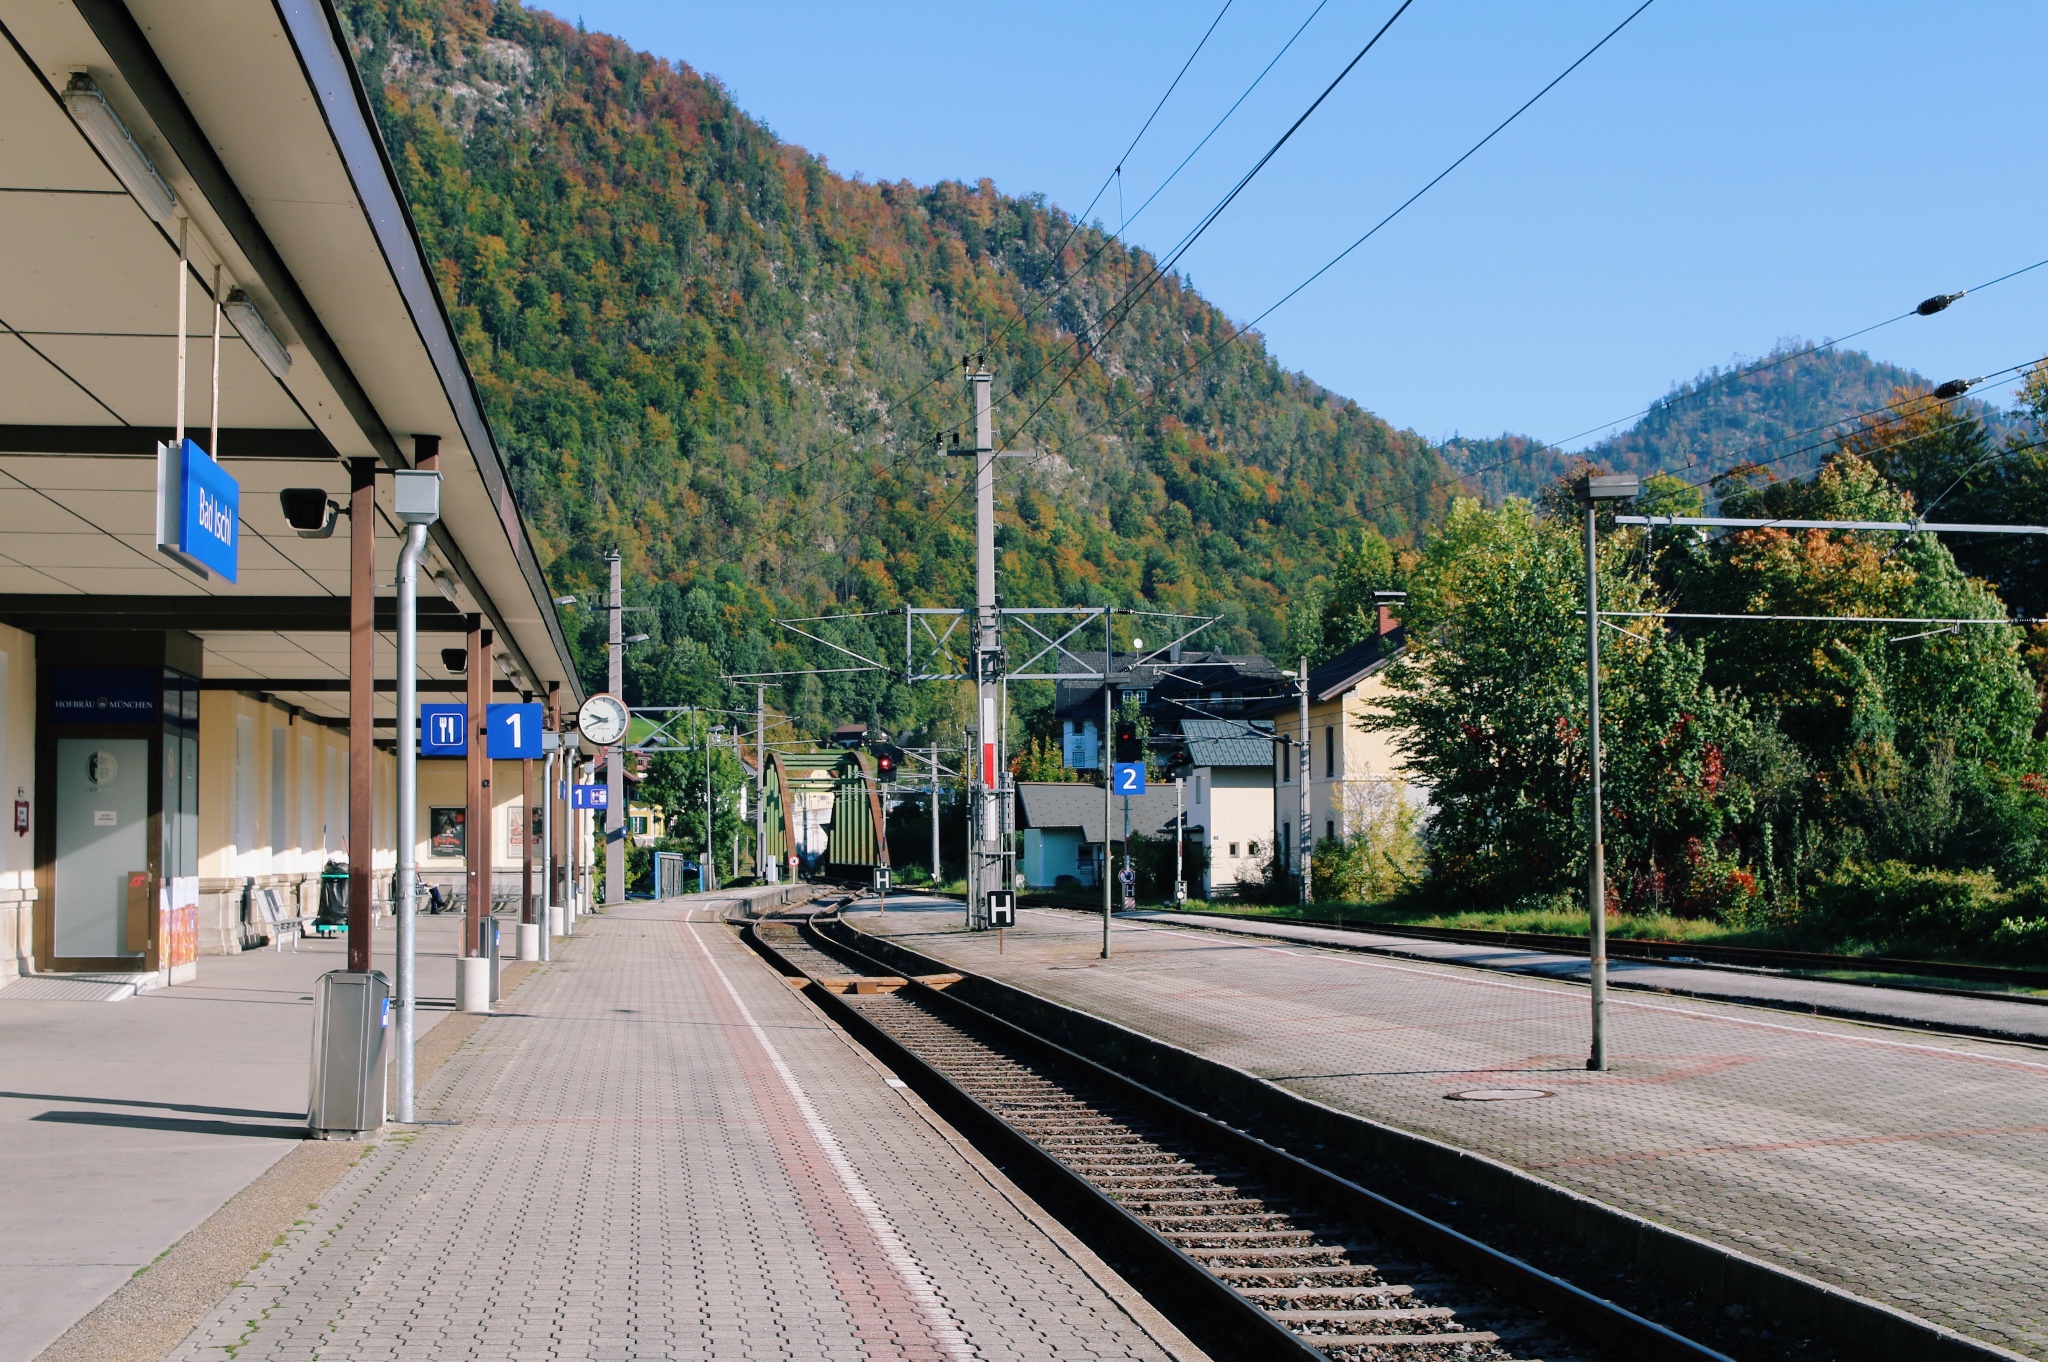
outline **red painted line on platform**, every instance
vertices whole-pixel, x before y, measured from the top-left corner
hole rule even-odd
[[[809,1227],[863,1352],[871,1359],[901,1359],[905,1362],[957,1362],[966,1350],[941,1338],[931,1324],[929,1302],[921,1302],[855,1202],[853,1195],[810,1126],[752,1021],[690,925],[678,922],[678,929],[697,949],[685,952],[712,1008],[729,1037],[735,1058],[767,1123],[798,1208]]]

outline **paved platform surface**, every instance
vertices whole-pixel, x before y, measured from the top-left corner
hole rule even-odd
[[[1585,1072],[1588,991],[1567,983],[1120,920],[1113,930],[1111,961],[1099,961],[1100,924],[1069,912],[1025,911],[999,951],[995,933],[966,934],[957,907],[855,914],[848,920],[959,967],[1065,1002],[1390,1125],[1486,1154],[1581,1193],[2038,1358],[2048,1355],[2048,1049],[1912,1032],[1705,1001],[1610,994],[1611,1072]],[[1455,1092],[1513,1086],[1550,1092],[1540,1100],[1446,1101]]]
[[[537,972],[424,1089],[419,1131],[384,1140],[172,1356],[186,1362],[299,1358],[891,1359],[1196,1357],[1092,1259],[974,1156],[721,925],[674,901],[625,905],[579,924],[577,939]]]
[[[200,959],[197,981],[112,1002],[50,1000],[25,987],[45,975],[0,990],[0,1362],[24,1362],[298,1145],[304,1132],[314,979],[346,964],[341,940],[308,940],[298,948]],[[451,1007],[457,917],[421,918],[422,1034]],[[377,966],[390,972],[392,935],[388,918],[374,940]]]
[[[2037,1043],[2048,1043],[2048,1002],[2030,1002],[1870,986],[1744,970],[1609,959],[1609,986],[1734,1002]],[[1431,940],[1358,931],[1195,914],[1142,912],[1126,915],[1127,920],[1191,926],[1203,929],[1294,941],[1540,977],[1584,981],[1590,969],[1586,957],[1536,950]]]

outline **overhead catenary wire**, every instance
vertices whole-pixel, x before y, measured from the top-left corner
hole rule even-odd
[[[1227,0],[1207,29],[1118,161],[1117,166],[1081,213],[1070,218],[1067,233],[1050,253],[1056,261],[1072,240],[1087,224],[1087,219],[1104,192],[1120,173],[1123,162],[1130,156],[1231,7],[1233,0]],[[918,398],[944,380],[951,371],[951,360],[917,388],[886,404],[858,427],[794,464],[776,471],[781,477],[797,472],[845,448],[865,433],[883,424],[897,410]],[[1099,257],[1108,246],[1121,238],[1105,233],[1104,241],[1074,270],[1063,274],[1039,291],[1040,296],[1014,318],[1000,327],[987,332],[969,349],[969,353],[986,353],[987,349],[1002,342],[1019,326],[1027,325],[1045,304]],[[778,533],[802,513],[793,507],[782,516],[775,530],[761,533],[740,547],[740,551],[759,545],[774,533]],[[900,452],[884,465],[879,476],[885,476],[922,451],[922,445]],[[719,513],[723,507],[709,506],[704,510],[684,519],[684,523],[694,523]],[[1267,67],[1267,72],[1307,26],[1305,20]],[[1263,71],[1238,98],[1240,105],[1267,73]],[[761,489],[757,485],[745,494],[751,495]],[[1223,125],[1220,119],[1210,135]],[[1319,13],[1325,4],[1318,4],[1315,13]]]
[[[1496,137],[1623,31],[1655,1],[1645,0],[1569,65],[1428,182],[1323,265],[1250,320],[1231,329],[1221,341],[1191,361],[1182,365],[1173,378],[1198,370],[1319,279],[1405,211]],[[1103,419],[1059,444],[1053,453],[1061,453],[1132,412],[1162,400],[1171,385],[1156,385],[1147,396],[1106,414]],[[1078,363],[1013,429],[1019,432],[1044,410],[1058,390],[1080,369]],[[947,510],[958,503],[959,493],[947,505]],[[996,474],[998,481],[1009,474],[1005,472]],[[1424,495],[1434,488],[1424,488],[1418,493]]]
[[[1096,349],[1102,339],[1115,330],[1144,296],[1165,277],[1355,69],[1416,0],[1402,0],[1395,10],[1307,107],[1236,182],[1144,275],[1104,311],[1108,322],[1101,335],[1090,340],[1085,348]],[[1010,386],[1010,396],[1014,396],[1083,341],[1078,336],[1061,347],[1041,365]],[[1085,353],[1016,429],[1021,430],[1065,385],[1086,361]],[[1643,0],[1646,8],[1653,0]]]

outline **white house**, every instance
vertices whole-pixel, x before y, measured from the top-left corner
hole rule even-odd
[[[1272,851],[1270,840],[1274,826],[1273,745],[1270,721],[1186,719],[1181,724],[1186,743],[1185,762],[1190,836],[1200,838],[1207,850],[1208,870],[1199,891],[1203,898],[1235,897],[1240,879],[1257,877]]]

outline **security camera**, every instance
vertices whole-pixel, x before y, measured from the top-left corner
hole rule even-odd
[[[344,510],[338,502],[330,498],[324,488],[284,488],[279,494],[280,507],[287,523],[303,538],[327,538],[332,536],[339,516]]]

